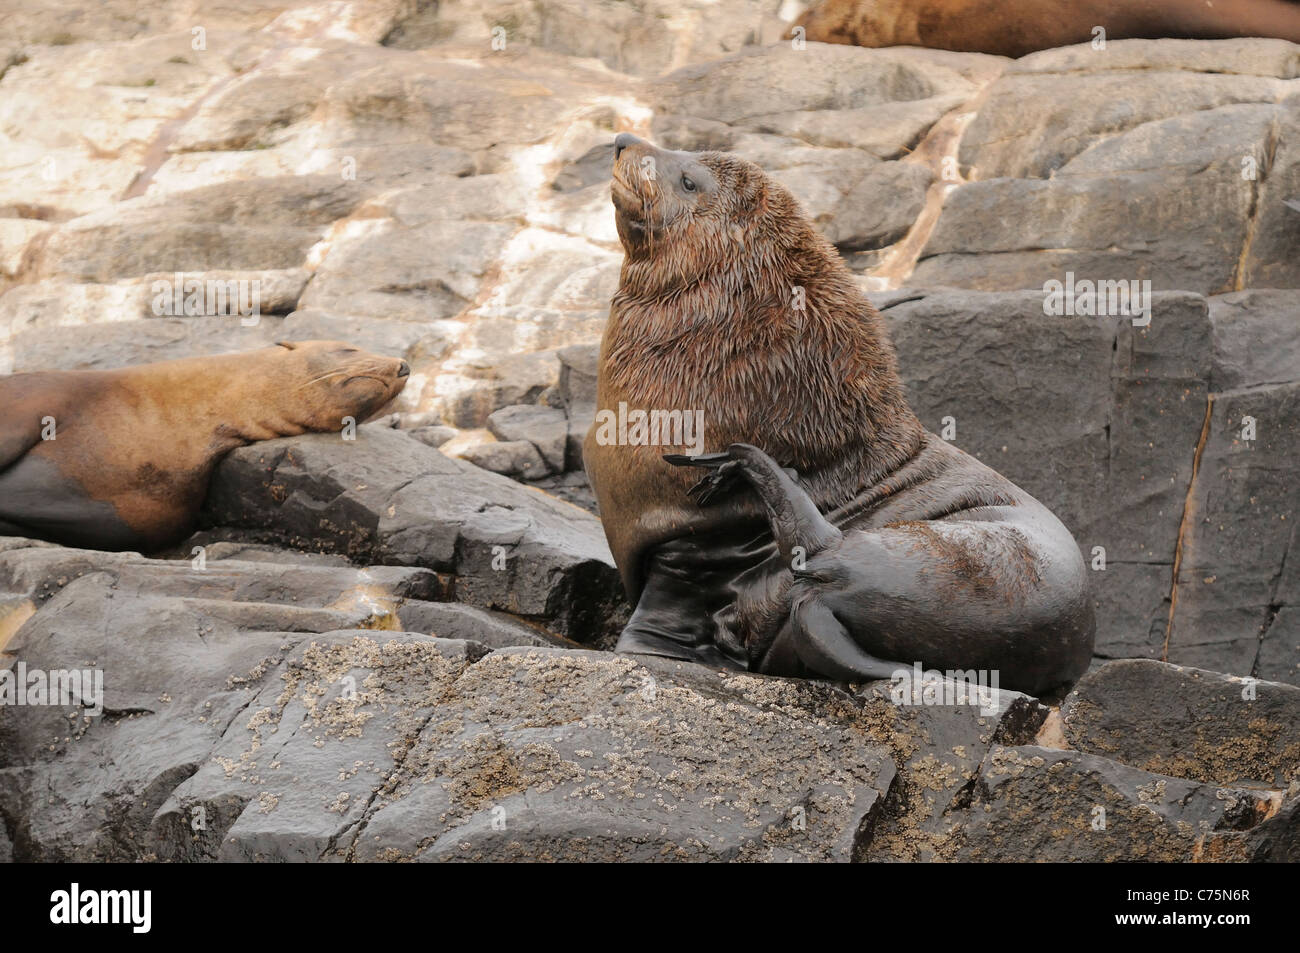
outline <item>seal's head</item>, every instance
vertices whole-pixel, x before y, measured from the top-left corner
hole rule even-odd
[[[409,378],[410,369],[405,361],[366,352],[348,343],[335,341],[284,341],[269,350],[274,362],[275,378],[272,382],[275,406],[286,422],[305,431],[326,432],[339,430],[345,416],[361,422],[382,410],[401,392]]]
[[[626,132],[615,139],[611,189],[618,232],[629,263],[643,265],[624,275],[625,282],[638,283],[637,276],[679,285],[707,274],[755,261],[786,258],[790,253],[805,257],[809,250],[830,261],[835,251],[812,230],[792,195],[754,164],[731,154],[716,152],[693,153],[661,149]]]
[[[686,153],[664,150],[627,133],[615,138],[611,191],[625,256],[602,347],[601,408],[693,408],[703,412],[709,448],[749,442],[801,473],[819,505],[836,506],[914,453],[921,440],[920,425],[907,407],[893,352],[881,322],[834,246],[822,235],[789,191],[752,162],[721,152]],[[683,498],[690,476],[655,460],[670,500]]]

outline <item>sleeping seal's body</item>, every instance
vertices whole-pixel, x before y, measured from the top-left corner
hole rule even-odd
[[[93,549],[151,551],[180,540],[192,527],[217,462],[234,447],[277,437],[342,429],[345,416],[360,422],[392,400],[403,388],[410,370],[404,361],[367,353],[342,342],[308,341],[239,353],[176,360],[110,370],[38,371],[0,377],[0,535],[19,535]]]

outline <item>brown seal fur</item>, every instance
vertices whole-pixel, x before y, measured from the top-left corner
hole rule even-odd
[[[835,249],[804,216],[793,197],[752,164],[725,153],[668,153],[638,141],[624,147],[615,163],[613,189],[618,228],[626,253],[601,350],[597,400],[600,408],[619,407],[703,410],[708,449],[722,450],[732,443],[755,443],[801,474],[806,488],[822,509],[838,506],[917,453],[923,430],[907,405],[892,350],[875,309],[864,299]],[[685,495],[696,476],[664,463],[662,454],[681,447],[601,446],[593,429],[585,444],[585,464],[596,488],[613,555],[633,599],[640,589],[638,554],[659,541],[725,523],[735,515],[721,510],[705,514]],[[679,166],[693,173],[697,192],[682,197]],[[644,177],[639,161],[649,156],[660,169],[655,180]],[[801,289],[804,310],[791,309],[796,289]],[[760,515],[761,508],[737,502],[735,507]]]
[[[0,378],[0,403],[6,410],[0,433],[0,534],[21,535],[92,548],[152,550],[179,540],[192,526],[216,463],[230,450],[252,442],[310,432],[340,431],[347,416],[359,423],[389,403],[404,387],[410,370],[403,360],[370,354],[343,342],[305,341],[231,354],[183,359],[103,371],[48,371],[21,373]],[[53,439],[48,439],[47,418],[53,418]]]
[[[635,609],[618,649],[794,676],[879,677],[895,662],[1001,670],[1004,687],[1034,692],[1073,681],[1089,664],[1094,627],[1081,555],[1069,532],[1033,497],[966,454],[925,432],[906,403],[893,352],[877,312],[863,297],[833,246],[815,230],[790,193],[750,163],[727,154],[667,152],[626,134],[616,139],[612,190],[617,224],[626,255],[601,349],[597,416],[618,410],[703,411],[704,440],[685,457],[681,444],[620,445],[598,426],[588,434],[583,453],[608,540]],[[719,472],[701,480],[683,465],[711,466]],[[791,521],[802,505],[814,516]]]
[[[1138,38],[1180,38],[1213,39],[1244,37],[1274,37],[1300,43],[1300,4],[1287,0],[1041,0],[822,0],[796,20],[789,35],[802,26],[806,40],[869,47],[911,46],[1018,57],[1035,51],[1092,41],[1094,27],[1104,27],[1107,39]]]

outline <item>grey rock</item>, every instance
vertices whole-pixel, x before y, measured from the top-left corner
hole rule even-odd
[[[1213,326],[1215,360],[1210,384],[1213,391],[1223,391],[1250,386],[1291,382],[1300,379],[1300,351],[1295,332],[1300,325],[1300,291],[1254,289],[1209,298],[1209,316]]]
[[[1064,701],[1061,711],[1065,736],[1072,747],[1158,774],[1221,785],[1284,789],[1300,778],[1300,687],[1143,660],[1112,661],[1084,677]]]
[[[1260,646],[1256,664],[1256,671],[1259,677],[1300,686],[1300,608],[1293,602],[1289,605],[1280,606],[1272,617]]]
[[[287,269],[304,266],[307,250],[321,237],[325,224],[347,215],[362,196],[341,179],[327,176],[292,176],[223,183],[167,196],[166,200],[145,197],[123,208],[85,215],[53,233],[33,260],[30,272],[39,277],[63,276],[77,280],[100,281],[153,273]]]
[[[517,405],[496,410],[487,420],[489,430],[502,441],[526,441],[532,444],[541,455],[549,471],[553,473],[563,472],[565,468],[565,453],[568,427],[566,415],[563,410],[536,405]]]
[[[302,308],[356,314],[383,315],[387,318],[415,322],[454,318],[469,306],[477,295],[485,275],[516,228],[511,224],[492,222],[436,221],[400,230],[394,223],[368,232],[354,240],[339,240],[300,299]]]
[[[1173,562],[1198,438],[1203,427],[1212,361],[1211,330],[1204,299],[1190,294],[1156,294],[1150,327],[1135,328],[1129,319],[1044,315],[1042,293],[914,292],[898,295],[885,312],[911,403],[928,429],[942,434],[945,418],[954,418],[957,445],[989,464],[1048,505],[1074,534],[1088,565],[1096,565],[1095,547],[1104,548],[1106,569],[1090,574],[1098,607],[1099,655],[1158,654],[1164,643]]]
[[[1300,77],[1300,55],[1295,44],[1280,39],[1256,38],[1213,40],[1194,40],[1168,38],[1156,40],[1128,39],[1108,40],[1104,52],[1095,50],[1088,43],[1037,52],[1018,59],[1009,65],[1007,73],[1075,73],[1099,70],[1128,70],[1133,76],[1146,78],[1152,71],[1158,75],[1168,71],[1185,71],[1193,73],[1255,76],[1289,79]]]
[[[453,428],[445,426],[427,426],[406,430],[411,437],[431,447],[437,448],[446,443],[457,435],[457,431]]]
[[[246,326],[237,316],[211,316],[199,318],[169,318],[126,321],[76,327],[33,329],[18,334],[12,341],[14,371],[47,370],[106,369],[205,354],[217,354],[268,346],[280,338],[284,317],[262,316],[256,325]]]
[[[326,595],[309,584],[293,593],[303,567],[283,568],[278,578],[263,565],[242,573],[229,566],[208,569],[202,584],[184,562],[169,572],[136,557],[104,570],[92,570],[57,589],[7,645],[7,661],[36,670],[99,670],[103,677],[103,715],[92,716],[87,705],[3,708],[0,719],[0,811],[24,859],[122,860],[148,857],[145,829],[171,790],[203,763],[229,722],[251,701],[250,688],[271,673],[272,682],[282,653],[307,632],[357,626],[376,616],[364,602],[338,609],[293,605],[292,594]],[[379,588],[359,571],[327,570],[335,586],[348,574],[354,587]],[[45,575],[36,593],[66,577],[49,577],[52,566],[27,566],[28,576]],[[231,594],[230,583],[246,591]],[[79,554],[89,560],[104,554]]]
[[[1013,66],[994,83],[982,107],[962,137],[958,160],[963,168],[974,167],[980,180],[1004,178],[1047,178],[1094,144],[1126,138],[1125,134],[1156,122],[1182,116],[1190,120],[1203,112],[1242,103],[1274,104],[1285,87],[1279,79],[1177,69],[1149,69],[1138,74],[1125,69],[1047,72],[1017,71]],[[1223,140],[1203,144],[1207,147],[1227,145]],[[1177,154],[1171,151],[1166,159],[1178,162]],[[1237,143],[1238,155],[1244,154],[1243,143]]]
[[[849,860],[889,789],[896,771],[887,749],[872,743],[852,714],[853,706],[828,687],[714,672],[700,667],[587,653],[516,649],[494,652],[465,671],[448,694],[455,699],[446,718],[434,718],[406,758],[402,777],[377,797],[373,814],[353,843],[356,859],[483,860]]]
[[[620,586],[599,522],[583,511],[463,461],[452,459],[397,430],[360,428],[354,442],[332,435],[311,435],[261,443],[232,452],[216,470],[203,513],[211,525],[243,529],[256,537],[304,550],[342,553],[364,563],[422,566],[453,575],[456,601],[524,616],[578,642],[604,644],[621,630],[623,606]]]
[[[558,387],[568,421],[565,470],[582,470],[582,446],[587,434],[594,422],[599,361],[599,347],[586,345],[576,345],[559,350],[557,354],[561,365]]]
[[[971,801],[969,821],[955,834],[948,857],[958,861],[1082,862],[1184,862],[1240,847],[1244,834],[1277,809],[1279,799],[1261,791],[1204,784],[1150,774],[1095,755],[1033,746],[996,747],[985,757]]]
[[[1281,106],[1276,123],[1271,131],[1273,150],[1271,161],[1260,165],[1257,171],[1254,234],[1244,256],[1239,287],[1292,288],[1300,287],[1300,264],[1294,251],[1300,241],[1300,218],[1294,201],[1300,193],[1300,93],[1293,90]]]
[[[463,459],[492,472],[525,480],[542,477],[554,471],[548,466],[535,445],[527,440],[512,441],[496,441],[479,444],[465,449],[458,455]]]
[[[1259,649],[1272,638],[1271,625],[1283,605],[1295,605],[1296,594],[1285,583],[1285,574],[1293,569],[1297,521],[1300,517],[1300,484],[1278,475],[1294,473],[1300,461],[1300,382],[1244,388],[1215,394],[1199,456],[1199,468],[1187,497],[1187,510],[1167,658],[1171,662],[1244,674],[1256,674]],[[1295,672],[1271,670],[1265,676],[1295,680]],[[1253,420],[1254,439],[1246,439]]]
[[[487,650],[479,642],[353,629],[300,635],[212,632],[197,641],[177,612],[141,632],[166,664],[150,663],[116,631],[105,631],[94,646],[102,666],[115,674],[108,701],[116,715],[78,721],[54,743],[8,747],[0,775],[0,815],[14,836],[14,856],[26,860],[530,860],[572,859],[850,860],[869,835],[897,773],[888,749],[875,741],[852,699],[832,686],[715,672],[702,667],[550,648]],[[18,650],[27,663],[53,668],[80,657],[88,643],[58,634],[75,605],[71,591],[95,579],[75,582],[25,628]],[[47,734],[26,720],[33,712],[66,726],[64,711],[8,708],[0,710],[0,733]],[[143,615],[159,607],[141,599],[133,611]]]
[[[888,103],[920,101],[947,94],[972,94],[976,87],[970,76],[988,77],[990,57],[928,51],[918,56],[895,49],[873,49],[817,43],[800,52],[785,45],[742,51],[721,60],[689,66],[670,74],[652,86],[652,105],[657,110],[735,125],[760,123],[773,113],[852,109]]]
[[[575,505],[594,515],[599,515],[595,497],[585,472],[580,469],[532,481],[531,485],[538,489]]]
[[[504,407],[522,404],[533,404],[547,388],[556,385],[560,368],[555,353],[549,350],[511,355],[498,360],[492,359],[478,361],[461,372],[470,380],[470,386],[456,396],[447,409],[448,423],[463,429],[483,428],[492,413]]]
[[[868,683],[857,691],[864,704],[864,715],[882,737],[887,739],[900,771],[883,812],[860,859],[871,861],[932,861],[941,859],[954,830],[963,822],[962,807],[986,754],[994,744],[1030,744],[1048,714],[1048,707],[1023,694],[988,687],[982,693],[973,686],[947,677],[924,678],[914,685],[909,670],[907,680]]]
[[[1283,110],[1272,105],[1233,105],[1152,121],[1059,159],[1059,164],[1043,170],[991,169],[993,177],[959,186],[950,196],[913,276],[914,283],[995,289],[1040,287],[1049,279],[1063,280],[1067,271],[1089,279],[1150,280],[1156,290],[1186,289],[1208,294],[1235,290],[1241,256],[1251,236],[1257,184],[1242,175],[1243,156],[1265,168],[1272,134]],[[1078,130],[1073,125],[1066,143],[1077,150]],[[1051,179],[1005,177],[1050,173]]]
[[[428,411],[422,412],[401,413],[398,425],[400,429],[410,430],[427,428],[441,425],[444,423],[438,412]]]
[[[786,25],[778,16],[779,3],[730,0],[725,2],[644,0],[613,4],[590,0],[560,0],[540,6],[515,0],[495,0],[485,3],[450,3],[414,8],[399,18],[384,44],[402,49],[420,49],[451,42],[482,43],[493,27],[508,24],[507,42],[524,44],[575,57],[598,58],[614,71],[636,75],[656,75],[683,62],[709,60],[747,46],[778,41]]]
[[[776,134],[826,148],[853,148],[879,159],[898,159],[913,149],[936,122],[946,113],[962,105],[966,98],[959,94],[948,94],[917,101],[893,102],[868,107],[801,111],[768,114],[750,122],[756,132]]]
[[[289,341],[308,340],[340,340],[377,353],[404,357],[416,368],[427,362],[441,360],[453,344],[445,330],[419,323],[400,320],[400,316],[385,315],[379,318],[370,318],[353,315],[340,315],[314,310],[299,310],[287,316],[281,327],[282,338]]]
[[[354,835],[375,797],[404,762],[409,746],[445,699],[447,683],[487,650],[479,645],[400,633],[376,639],[359,632],[332,632],[303,642],[285,657],[281,678],[267,681],[241,714],[234,719],[197,771],[174,788],[152,818],[148,836],[163,860],[308,861],[337,859],[336,844]],[[194,831],[191,820],[197,810],[208,818],[206,830]]]
[[[407,600],[398,609],[402,630],[426,634],[437,638],[478,643],[492,650],[514,646],[537,647],[581,648],[579,644],[556,636],[539,626],[526,624],[513,616],[457,603]]]

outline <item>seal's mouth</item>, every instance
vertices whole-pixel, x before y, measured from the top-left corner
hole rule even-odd
[[[647,217],[647,200],[641,191],[624,181],[618,174],[616,169],[611,181],[611,195],[616,211],[626,222],[643,228]]]

